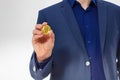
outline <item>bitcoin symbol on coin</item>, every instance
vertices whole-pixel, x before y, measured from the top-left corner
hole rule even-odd
[[[43,30],[41,30],[44,35],[47,35],[51,29],[52,28],[48,25],[44,25],[42,29]]]

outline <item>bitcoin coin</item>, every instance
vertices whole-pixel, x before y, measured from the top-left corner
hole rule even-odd
[[[43,30],[41,30],[44,35],[47,35],[51,29],[52,28],[48,25],[44,25],[42,29]]]

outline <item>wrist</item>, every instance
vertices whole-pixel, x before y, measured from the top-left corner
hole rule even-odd
[[[51,57],[52,52],[47,53],[42,55],[41,53],[41,55],[37,54],[36,55],[37,61],[41,63],[42,62],[43,62]]]
[[[39,57],[41,58],[37,57],[37,61],[40,63],[45,62],[43,61],[49,60],[51,56],[46,58],[43,58]]]

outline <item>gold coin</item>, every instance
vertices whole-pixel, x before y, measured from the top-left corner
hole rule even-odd
[[[49,25],[44,25],[42,29],[43,30],[41,30],[44,35],[47,35],[51,29]]]

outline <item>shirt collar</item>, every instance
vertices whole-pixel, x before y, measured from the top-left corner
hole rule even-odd
[[[73,5],[74,5],[76,0],[68,0],[71,7],[73,7]],[[91,0],[96,6],[97,4],[96,0]]]

